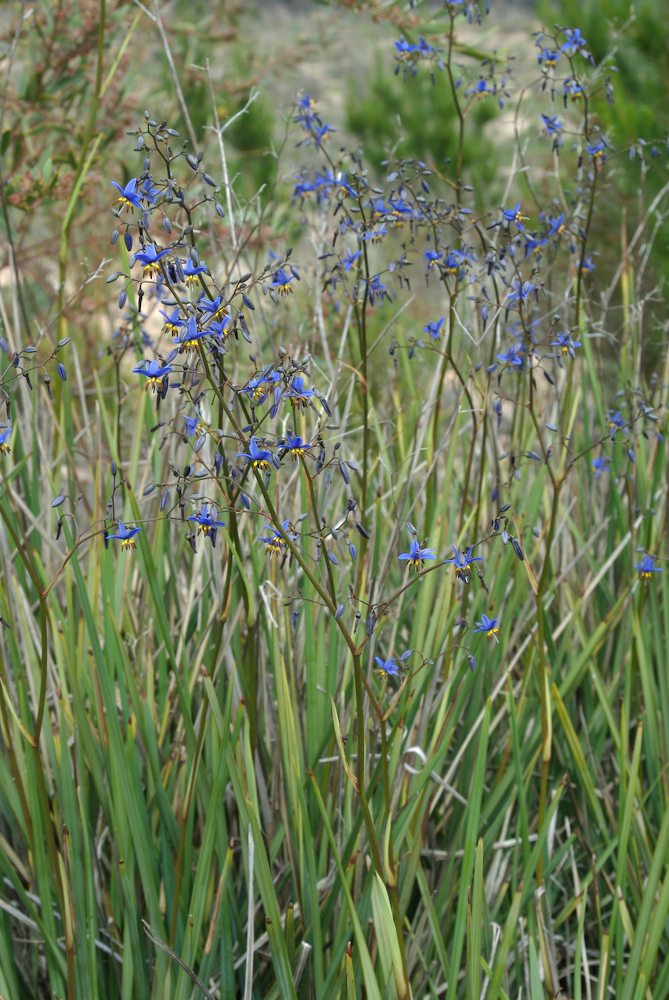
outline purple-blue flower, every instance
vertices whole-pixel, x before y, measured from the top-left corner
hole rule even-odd
[[[482,613],[480,622],[476,622],[473,631],[476,633],[484,633],[488,639],[494,638],[498,641],[497,637],[499,632],[498,618],[490,618],[484,613]]]
[[[433,340],[440,340],[441,329],[445,321],[445,317],[441,316],[438,320],[427,323],[423,328],[423,332],[429,333]]]
[[[137,251],[134,255],[134,261],[143,265],[144,275],[149,278],[160,272],[159,261],[169,253],[169,249],[163,249],[157,250],[155,244],[149,243],[141,251]]]
[[[106,535],[108,539],[120,540],[122,550],[136,549],[136,544],[133,538],[143,529],[140,527],[133,527],[125,525],[123,521],[119,521],[117,532]]]
[[[610,462],[606,456],[602,456],[592,459],[592,467],[594,470],[594,479],[600,479],[603,473],[609,471],[610,467]]]
[[[475,563],[484,561],[481,556],[473,556],[473,546],[470,545],[467,549],[462,552],[458,550],[457,546],[453,545],[454,556],[444,562],[454,565],[456,576],[466,584],[469,583],[471,566]]]
[[[416,538],[413,538],[410,544],[410,548],[409,552],[400,554],[398,558],[401,561],[407,561],[411,567],[418,571],[422,570],[424,561],[436,559],[433,548],[422,548]]]
[[[551,346],[557,347],[563,356],[568,354],[574,360],[576,350],[582,346],[580,341],[574,340],[568,332],[559,332],[554,340],[551,341]]]
[[[145,360],[133,368],[133,373],[141,375],[146,378],[145,388],[154,391],[163,386],[163,380],[173,371],[173,367],[169,365],[162,366],[156,359],[149,362]]]
[[[607,146],[605,142],[601,140],[594,141],[596,142],[586,144],[586,152],[592,159],[596,166],[605,163],[607,158]]]
[[[657,557],[649,554],[645,554],[640,562],[634,566],[642,580],[650,580],[653,573],[660,573],[663,571],[662,567],[656,566]]]
[[[267,553],[273,556],[280,556],[286,549],[286,540],[278,529],[273,528],[270,534],[265,536],[260,536],[258,540],[264,544]],[[291,530],[289,521],[285,519],[282,523],[283,534],[289,538],[293,542],[297,540],[299,536]]]
[[[587,58],[590,56],[586,49],[587,42],[581,34],[580,29],[565,29],[565,40],[559,49],[570,57],[580,53]]]
[[[394,657],[392,656],[385,660],[378,656],[373,657],[378,669],[382,676],[387,677],[400,677],[400,669]]]
[[[224,527],[225,523],[217,519],[217,510],[215,506],[206,503],[202,503],[200,511],[189,516],[187,520],[192,521],[198,524],[198,534],[202,533],[210,539],[212,545],[215,545],[216,535],[218,529]]]
[[[286,295],[293,292],[292,283],[294,279],[294,275],[287,273],[283,268],[279,268],[273,277],[273,281],[271,283],[271,287],[275,289],[280,295]]]
[[[198,275],[208,272],[206,266],[201,264],[195,264],[193,260],[189,257],[185,262],[182,267],[186,285],[189,286],[194,285],[198,283]]]
[[[306,389],[304,385],[304,379],[302,375],[295,375],[292,379],[290,387],[286,390],[286,396],[290,401],[292,405],[302,408],[308,406],[315,393],[313,389]]]
[[[283,456],[289,454],[294,460],[303,455],[313,446],[305,441],[300,437],[288,431],[284,442],[280,444],[279,448]]]
[[[502,217],[507,226],[512,223],[515,224],[519,231],[524,232],[525,230],[524,222],[527,221],[528,217],[524,216],[521,211],[521,205],[519,201],[513,208],[502,210]]]
[[[166,335],[174,337],[179,336],[180,331],[187,323],[181,316],[178,306],[170,313],[160,310],[161,315],[166,319],[161,331]]]
[[[510,367],[514,367],[519,369],[523,368],[525,360],[525,351],[523,347],[518,345],[512,345],[504,352],[496,355],[498,361]]]
[[[116,204],[121,204],[121,208],[141,208],[140,198],[137,192],[137,178],[133,178],[123,187],[115,181],[110,182],[118,191],[120,196],[116,200]]]
[[[255,469],[268,470],[273,457],[271,451],[267,449],[259,448],[255,437],[250,438],[248,452],[243,452],[237,453],[237,457],[245,458],[250,465]]]
[[[209,330],[198,329],[197,321],[193,315],[188,318],[185,332],[177,339],[176,343],[180,352],[188,351],[197,347],[199,342],[208,335]]]
[[[523,281],[514,277],[511,288],[507,295],[507,304],[521,304],[527,300],[536,290],[535,283],[528,281]]]
[[[11,450],[8,441],[12,433],[12,425],[10,424],[0,429],[0,454],[7,454]]]

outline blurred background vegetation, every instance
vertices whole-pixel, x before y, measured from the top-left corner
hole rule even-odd
[[[214,149],[211,77],[217,114],[223,122],[243,108],[253,87],[260,93],[226,133],[231,172],[244,199],[277,181],[275,152],[283,143],[293,100],[298,92],[314,93],[326,118],[338,128],[330,143],[360,142],[374,170],[390,155],[419,158],[440,169],[454,154],[458,124],[446,89],[424,72],[405,80],[392,74],[393,44],[401,31],[411,31],[415,13],[379,2],[279,3],[249,5],[230,0],[215,4],[180,1],[158,8],[198,144]],[[63,230],[77,224],[61,269],[81,278],[95,263],[90,233],[106,203],[108,181],[127,176],[128,166],[118,162],[119,138],[147,107],[154,116],[178,122],[184,118],[158,25],[138,7],[123,0],[60,0],[56,3],[8,4],[0,12],[6,85],[0,140],[2,159],[2,228],[19,263],[24,296],[46,315]],[[660,141],[669,124],[669,61],[663,5],[643,0],[631,6],[624,0],[541,0],[535,5],[497,5],[495,21],[484,29],[502,61],[507,58],[529,20],[542,25],[579,23],[596,60],[611,56],[615,103],[609,105],[603,88],[594,105],[597,118],[615,150],[625,150],[639,138]],[[506,178],[501,175],[493,153],[500,143],[510,144],[514,137],[495,126],[499,112],[495,97],[476,101],[467,122],[465,166],[474,189],[503,192]],[[652,201],[663,180],[653,169],[641,195],[639,159],[622,152],[614,161],[623,194],[611,207],[610,232],[617,247],[628,210],[637,211],[640,197]],[[91,103],[97,69],[99,14],[104,7],[104,92],[98,107]],[[526,34],[513,66],[520,80],[529,81],[536,73],[535,53]],[[655,246],[650,280],[667,276],[666,238]],[[464,50],[460,60],[466,82],[480,74],[475,51]],[[289,181],[291,160],[297,168],[302,151],[287,149],[282,158],[282,180]],[[65,220],[59,207],[75,191]],[[22,14],[24,18],[19,36],[13,35]],[[390,122],[395,150],[387,143]],[[276,222],[290,225],[280,212]],[[604,258],[602,268],[615,266]]]

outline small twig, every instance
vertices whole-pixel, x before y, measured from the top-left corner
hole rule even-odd
[[[189,977],[197,986],[208,1000],[215,1000],[214,995],[210,992],[197,975],[155,932],[151,927],[146,920],[142,919],[141,923],[145,932],[151,941],[161,950],[170,956],[176,963]]]

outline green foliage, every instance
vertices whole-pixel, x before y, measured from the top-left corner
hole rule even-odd
[[[669,128],[669,51],[666,44],[666,9],[651,0],[639,0],[632,5],[626,0],[542,0],[540,11],[547,24],[578,25],[588,42],[588,47],[598,64],[610,56],[617,70],[612,75],[616,103],[610,105],[598,104],[598,113],[604,129],[609,132],[614,146],[626,146],[641,136],[649,140],[662,140]]]
[[[456,160],[458,149],[459,124],[453,101],[444,74],[437,70],[433,81],[427,69],[421,69],[415,77],[390,76],[387,66],[378,57],[367,78],[349,83],[346,108],[347,126],[365,150],[366,159],[378,169],[383,161],[389,158],[418,158],[448,172],[444,162]],[[497,106],[494,96],[475,101],[467,121],[467,141],[463,148],[463,164],[476,187],[488,188],[496,179],[492,142],[486,137],[485,126],[496,118]]]
[[[271,154],[276,126],[275,117],[270,101],[261,93],[253,102],[239,119],[225,133],[235,153],[232,163],[232,169],[239,179],[236,186],[244,197],[251,198],[263,185],[270,188],[276,177],[276,158]],[[237,108],[231,108],[229,117],[242,109],[247,101],[239,100]]]
[[[669,128],[669,50],[666,44],[666,10],[652,0],[644,0],[631,4],[624,0],[588,0],[584,3],[573,0],[541,0],[540,9],[546,24],[579,25],[597,63],[608,58],[615,71],[610,72],[613,100],[610,104],[601,92],[593,106],[596,120],[613,147],[622,152],[616,159],[620,196],[612,206],[608,227],[617,231],[626,222],[624,213],[635,212],[641,187],[647,204],[658,194],[664,182],[663,169],[656,170],[650,148],[655,141],[664,149]],[[665,282],[669,276],[669,260],[664,246],[658,244],[652,248],[648,287],[659,281]],[[639,149],[633,159],[626,151],[641,138],[649,143],[642,155],[649,173],[641,167]],[[617,261],[604,258],[604,266],[614,270]]]

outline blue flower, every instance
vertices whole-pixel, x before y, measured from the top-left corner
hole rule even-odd
[[[144,275],[149,278],[160,272],[159,261],[169,253],[168,249],[157,250],[155,244],[149,243],[144,247],[142,251],[137,251],[134,255],[134,262],[138,262],[143,265]]]
[[[377,299],[387,298],[389,297],[385,286],[381,280],[381,278],[379,274],[375,275],[368,281],[367,288],[370,305],[373,306]]]
[[[313,389],[305,389],[303,376],[299,375],[295,375],[292,379],[291,384],[286,393],[286,397],[290,400],[291,404],[300,408],[310,405],[310,400],[316,395]]]
[[[410,549],[408,553],[403,553],[398,556],[399,560],[409,562],[410,567],[412,567],[417,571],[421,571],[423,567],[423,562],[427,560],[432,560],[436,559],[433,548],[422,548],[417,540],[413,538],[410,544]]]
[[[531,254],[536,256],[540,255],[543,248],[547,243],[547,237],[537,238],[528,234],[525,239],[524,248],[525,252],[524,255],[526,259]]]
[[[141,208],[140,198],[137,192],[137,178],[133,178],[123,187],[115,181],[111,181],[111,184],[119,191],[120,195],[116,200],[116,204],[120,203],[122,208]]]
[[[610,467],[610,461],[603,455],[592,460],[592,468],[595,470],[594,475],[594,479],[600,479],[603,473],[609,471]]]
[[[445,317],[441,316],[437,321],[430,322],[423,327],[423,332],[429,333],[433,340],[439,340],[442,327],[445,321]]]
[[[206,333],[216,337],[221,343],[230,335],[231,331],[227,329],[227,328],[231,320],[231,315],[225,315],[219,320],[213,320],[206,329]]]
[[[237,457],[246,458],[247,462],[255,469],[268,470],[272,459],[272,452],[258,447],[255,437],[251,437],[249,444],[249,451],[245,452],[237,453]]]
[[[293,289],[292,284],[291,284],[295,277],[291,274],[288,274],[283,268],[279,268],[273,277],[271,287],[277,290],[280,295],[286,295],[292,293]]]
[[[507,226],[512,223],[515,224],[519,231],[524,232],[525,228],[523,224],[529,218],[522,215],[520,201],[512,208],[502,210],[502,216]]]
[[[525,349],[520,345],[512,345],[504,352],[496,355],[497,360],[510,367],[514,367],[519,369],[523,368],[525,360]]]
[[[664,569],[655,565],[657,558],[649,554],[645,554],[642,560],[634,566],[642,580],[650,580],[653,573],[661,573]]]
[[[149,206],[152,207],[156,204],[157,199],[161,192],[159,188],[153,185],[152,179],[150,177],[146,177],[141,186],[141,197],[148,202]]]
[[[551,341],[551,345],[559,348],[560,352],[563,356],[567,354],[573,359],[575,358],[575,351],[582,346],[581,342],[574,340],[569,333],[561,332],[557,334],[556,339]]]
[[[371,242],[375,244],[380,243],[387,234],[387,227],[383,222],[366,230],[362,235],[363,240]]]
[[[587,58],[589,55],[586,49],[587,42],[581,34],[580,29],[565,29],[565,42],[560,46],[560,50],[570,57],[580,53]]]
[[[134,527],[126,526],[123,521],[119,521],[117,532],[108,534],[106,538],[120,540],[122,550],[135,549],[136,545],[134,538],[142,529],[141,527]]]
[[[160,310],[161,315],[165,318],[165,322],[163,326],[162,332],[166,335],[177,337],[181,328],[186,325],[186,321],[181,316],[178,306],[169,314],[162,310]]]
[[[607,158],[606,152],[608,147],[604,141],[598,140],[597,142],[586,144],[586,151],[593,161],[596,166],[605,163]]]
[[[480,622],[476,622],[473,631],[476,633],[484,633],[488,639],[494,638],[498,641],[499,626],[498,625],[499,619],[497,618],[490,619],[485,613],[482,613]]]
[[[225,523],[217,519],[217,511],[215,506],[208,504],[202,503],[200,512],[189,516],[187,519],[198,524],[198,534],[201,533],[210,538],[213,546],[215,544],[216,534],[218,529],[224,527]]]
[[[614,439],[618,430],[626,430],[626,423],[619,410],[612,413],[610,411],[607,420],[611,439]]]
[[[242,391],[248,395],[254,404],[258,404],[263,403],[267,395],[267,380],[263,377],[257,377],[249,381]]]
[[[565,98],[569,97],[571,100],[576,101],[582,99],[584,95],[584,90],[579,81],[574,78],[568,78],[564,81],[563,88],[563,94]]]
[[[205,313],[209,314],[215,319],[219,319],[223,316],[226,307],[222,300],[221,296],[217,296],[215,299],[211,299],[203,294],[202,294],[197,302],[197,307]]]
[[[471,96],[480,97],[488,95],[493,95],[497,92],[494,84],[481,77],[476,83],[467,90],[465,92],[467,96]]]
[[[471,255],[466,254],[456,250],[452,250],[447,253],[443,263],[443,272],[448,275],[456,276],[461,280],[465,274],[464,265],[467,261],[472,259]]]
[[[348,272],[351,271],[354,265],[361,255],[362,251],[359,250],[355,251],[350,251],[342,258],[341,263],[344,270]]]
[[[189,286],[194,285],[198,283],[198,275],[208,272],[206,266],[202,265],[196,265],[190,257],[185,262],[183,266],[183,272],[186,285]]]
[[[560,213],[555,217],[549,217],[547,219],[549,226],[546,236],[549,238],[553,236],[560,236],[564,234],[566,230],[565,219],[564,213]]]
[[[470,577],[470,570],[473,563],[484,561],[480,556],[473,557],[473,546],[470,545],[467,550],[460,552],[457,546],[453,545],[454,556],[444,562],[454,565],[457,578],[468,584]]]
[[[192,416],[187,416],[183,417],[184,425],[187,436],[193,436],[201,426],[201,418],[197,415]]]
[[[251,400],[254,405],[261,404],[266,399],[271,386],[275,386],[275,390],[277,394],[277,402],[280,397],[280,387],[281,377],[280,373],[268,367],[262,374],[250,380],[246,386],[241,391],[245,393]]]
[[[560,51],[546,48],[539,44],[539,52],[537,57],[537,61],[543,70],[553,70],[556,66],[560,58]]]
[[[536,290],[535,284],[529,281],[522,282],[519,278],[514,278],[512,284],[511,290],[507,293],[507,302],[509,305],[518,303],[521,304],[527,300]]]
[[[317,101],[314,97],[308,94],[306,94],[297,100],[298,117],[313,114]]]
[[[400,677],[400,669],[394,657],[392,656],[385,660],[378,656],[375,656],[374,658],[381,675],[385,677]]]
[[[397,54],[397,58],[403,61],[413,60],[417,58],[419,54],[417,46],[411,43],[406,39],[403,38],[395,41],[394,46]]]
[[[541,117],[545,130],[545,134],[553,139],[553,149],[557,151],[561,147],[563,140],[563,134],[564,124],[555,116],[546,115],[542,113]]]
[[[437,269],[437,267],[441,258],[441,254],[435,251],[431,250],[423,251],[423,255],[426,261],[427,265],[427,271]]]
[[[141,375],[146,378],[145,389],[151,388],[153,392],[162,386],[167,376],[175,369],[170,365],[161,366],[159,362],[155,360],[148,362],[145,360],[133,368],[133,373]]]
[[[393,226],[401,226],[406,218],[412,215],[413,210],[403,197],[393,199],[389,199],[389,209],[392,220]]]
[[[267,553],[273,556],[280,556],[286,549],[286,542],[279,529],[272,529],[272,532],[266,536],[260,536],[259,541],[264,543]],[[297,540],[299,536],[290,529],[290,523],[287,519],[282,522],[282,528],[285,535],[293,542]]]
[[[12,433],[12,425],[10,424],[0,429],[0,454],[7,454],[11,450],[8,441]]]
[[[314,143],[317,147],[321,146],[323,142],[327,137],[329,133],[333,133],[337,130],[325,122],[317,128],[312,130],[312,138]]]
[[[180,352],[188,351],[197,347],[199,342],[208,335],[209,330],[204,330],[198,329],[195,317],[189,316],[186,326],[186,330],[178,339],[176,343]]]
[[[422,59],[436,60],[438,67],[443,69],[443,63],[438,57],[439,50],[428,43],[424,37],[420,36],[417,43],[412,43],[403,38],[395,42],[395,57],[397,61],[396,74],[402,66],[405,79],[408,67],[413,75],[416,75],[416,63]]]
[[[285,442],[280,445],[280,449],[283,455],[290,454],[293,459],[296,459],[304,454],[313,447],[312,445],[303,441],[301,437],[288,432],[286,436]]]

